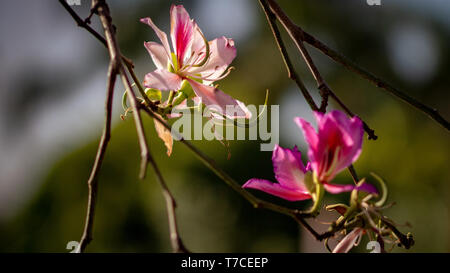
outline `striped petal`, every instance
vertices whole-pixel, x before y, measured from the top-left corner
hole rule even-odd
[[[289,188],[298,190],[302,192],[307,193],[307,189],[304,183],[304,178],[306,170],[301,160],[301,155],[296,146],[292,149],[283,148],[276,144],[273,151],[272,158],[275,176],[278,182],[283,186]]]
[[[149,53],[154,63],[158,69],[167,69],[168,65],[170,61],[167,57],[166,51],[164,47],[164,46],[155,42],[144,42],[144,45]]]
[[[195,23],[190,17],[188,13],[182,5],[172,5],[170,10],[171,18],[171,38],[175,53],[178,61],[179,67],[183,67],[184,58],[186,53],[191,47],[194,41]]]
[[[170,47],[166,33],[165,33],[158,28],[149,17],[144,18],[140,19],[140,22],[144,23],[148,25],[153,29],[160,40],[165,50],[168,59],[171,60],[171,52]]]
[[[204,66],[198,67],[194,67],[190,68],[188,72],[194,75],[200,73],[204,77],[208,79],[205,83],[210,83],[215,81],[215,79],[219,78],[227,69],[236,56],[236,48],[233,40],[225,37],[221,37],[209,42],[210,50],[210,55],[208,60]],[[204,52],[204,50],[200,52]],[[198,60],[201,61],[202,59]]]

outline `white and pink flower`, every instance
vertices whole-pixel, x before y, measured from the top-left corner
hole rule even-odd
[[[185,80],[189,83],[195,93],[206,106],[212,107],[220,113],[231,118],[250,118],[249,113],[244,105],[223,92],[212,85],[216,81],[220,80],[227,76],[231,70],[230,64],[236,56],[236,50],[233,39],[224,37],[218,38],[208,42],[198,26],[182,5],[172,5],[170,12],[171,20],[171,27],[170,32],[172,47],[170,47],[167,35],[156,26],[150,18],[144,18],[139,21],[149,25],[160,39],[161,44],[154,42],[145,42],[144,44],[157,68],[156,70],[147,74],[144,80],[144,87],[166,91],[179,91]]]

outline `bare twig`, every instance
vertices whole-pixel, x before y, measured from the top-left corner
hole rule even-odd
[[[330,48],[310,34],[306,32],[299,26],[292,22],[290,19],[278,5],[275,0],[267,0],[271,9],[289,33],[294,41],[298,41],[300,43],[303,41],[318,49],[335,61],[341,64],[345,67],[371,82],[377,86],[383,89],[392,95],[409,104],[427,115],[449,131],[450,129],[450,123],[445,118],[441,116],[437,110],[422,103],[416,99],[399,90],[371,73],[360,67],[338,52]]]
[[[170,236],[173,248],[175,252],[188,252],[184,246],[178,232],[176,221],[175,209],[176,205],[175,201],[163,178],[161,173],[149,151],[146,140],[138,106],[138,102],[123,66],[122,60],[126,63],[127,67],[132,73],[133,79],[136,80],[131,61],[121,55],[116,41],[114,32],[108,7],[104,0],[92,0],[92,5],[91,14],[98,13],[104,29],[106,38],[105,39],[88,25],[68,6],[66,2],[61,0],[61,3],[80,26],[84,27],[109,49],[110,57],[110,67],[108,75],[108,93],[106,105],[106,122],[104,131],[97,154],[97,157],[89,181],[89,194],[88,209],[85,227],[78,251],[83,252],[88,244],[92,239],[93,227],[95,211],[95,206],[98,186],[97,179],[99,171],[110,136],[112,104],[112,99],[115,80],[119,73],[123,83],[127,89],[128,96],[132,105],[135,122],[140,144],[142,160],[140,177],[144,178],[146,171],[147,164],[149,161],[155,172],[155,174],[162,188],[166,200],[169,222]]]
[[[274,0],[259,0],[268,20],[270,26],[273,31],[275,39],[278,45],[284,59],[289,61],[289,58],[281,37],[276,26],[276,19],[278,19],[286,30],[291,38],[294,42],[301,54],[316,81],[322,100],[319,110],[312,107],[312,110],[325,112],[328,102],[328,97],[331,96],[350,116],[354,116],[353,112],[347,107],[329,87],[321,75],[318,69],[304,45],[301,33],[299,35],[295,28],[295,25]],[[364,129],[368,135],[369,139],[377,140],[377,136],[375,135],[374,130],[369,127],[366,122],[363,121]]]
[[[153,157],[149,154],[149,161],[155,172],[155,175],[162,188],[163,194],[165,198],[168,216],[170,237],[171,242],[172,246],[174,252],[179,253],[185,253],[189,252],[185,247],[182,241],[178,231],[176,215],[175,209],[177,205],[175,200],[164,179]]]
[[[355,114],[341,101],[339,97],[338,98],[334,92],[329,92],[329,94],[341,107],[347,114],[353,117]],[[372,139],[375,140],[379,138],[377,137],[379,136],[375,135],[375,131],[369,127],[365,121],[361,119],[362,123],[363,123],[363,127],[365,131],[368,135],[368,139]]]
[[[328,86],[321,75],[308,52],[304,46],[302,38],[297,39],[298,36],[303,37],[293,30],[294,25],[284,13],[274,0],[259,0],[260,3],[266,15],[267,20],[272,31],[283,59],[287,67],[290,78],[297,82],[299,79],[295,72],[286,49],[283,42],[279,31],[276,24],[277,17],[285,28],[298,48],[316,81],[321,94],[322,100],[319,110],[314,103],[310,105],[312,110],[318,110],[325,113],[329,95],[351,116],[355,116],[349,109]],[[289,214],[300,224],[304,226],[318,241],[322,241],[331,237],[345,228],[345,221],[338,220],[331,225],[329,230],[321,234],[314,230],[306,221],[305,217],[301,215]],[[406,248],[410,247],[412,239],[408,235],[406,236],[400,232],[392,225],[388,225],[401,242]],[[369,139],[378,139],[371,128],[363,121],[364,129],[368,133]],[[349,165],[348,169],[356,185],[359,180],[353,165]],[[301,90],[304,85],[299,85]],[[270,8],[267,2],[270,1]]]
[[[120,74],[123,83],[127,90],[127,94],[132,106],[137,131],[141,150],[142,161],[141,166],[141,178],[145,175],[147,163],[150,163],[161,186],[165,197],[168,213],[171,243],[175,252],[183,252],[187,251],[181,240],[177,227],[175,211],[176,203],[162,176],[160,171],[150,153],[147,145],[140,115],[140,110],[144,110],[150,116],[169,130],[210,169],[223,181],[247,200],[256,208],[261,208],[270,210],[293,217],[297,221],[307,229],[316,239],[320,241],[333,236],[337,232],[343,229],[343,225],[338,224],[333,226],[329,231],[319,234],[306,222],[306,218],[313,217],[310,213],[277,205],[257,198],[245,190],[225,172],[210,158],[189,142],[183,139],[179,132],[174,132],[168,124],[152,111],[151,105],[140,104],[135,95],[123,65],[123,61],[127,64],[127,68],[139,88],[141,86],[134,73],[132,63],[122,56],[118,47],[108,7],[105,0],[93,0],[92,4],[102,23],[106,39],[89,27],[85,21],[81,20],[74,11],[60,0],[63,5],[80,25],[85,28],[98,39],[107,46],[110,56],[110,67],[108,78],[107,118],[103,135],[89,182],[89,202],[85,228],[79,250],[83,252],[92,237],[95,203],[97,191],[97,180],[98,174],[110,135],[110,128],[112,96],[116,76]],[[281,37],[273,19],[270,19],[272,30],[277,38],[277,42],[289,73],[289,77],[296,82],[313,110],[319,110],[293,68],[281,39]]]
[[[80,17],[78,15],[67,3],[66,0],[59,0],[60,3],[72,17],[75,21],[79,27],[86,29],[89,32],[106,47],[107,47],[107,43],[104,37],[101,35],[95,30],[84,20]]]
[[[126,73],[122,62],[121,55],[117,42],[114,29],[112,25],[109,9],[105,1],[106,0],[92,0],[92,6],[97,6],[98,14],[105,32],[105,35],[111,60],[117,62],[118,66],[118,71],[120,74],[123,84],[127,90],[127,94],[131,104],[140,146],[141,154],[141,166],[140,177],[141,179],[145,178],[147,164],[148,162],[148,147],[142,122],[139,111],[138,102],[130,82]]]
[[[280,34],[279,30],[276,24],[276,18],[274,14],[270,11],[267,5],[267,2],[263,0],[259,0],[260,3],[264,11],[276,41],[278,48],[280,51],[288,73],[288,77],[296,83],[304,97],[307,102],[313,111],[317,111],[319,110],[318,106],[317,106],[309,92],[302,81],[299,76],[296,72],[292,63],[288,55],[288,53]]]
[[[342,226],[338,229],[321,234],[317,233],[305,220],[307,218],[313,217],[311,214],[297,209],[292,209],[259,199],[244,189],[232,178],[216,164],[214,160],[209,157],[188,141],[183,138],[180,133],[173,129],[170,125],[151,110],[145,107],[141,106],[141,109],[145,111],[148,115],[161,124],[173,134],[175,138],[185,145],[189,150],[195,154],[200,161],[217,175],[222,180],[234,190],[252,204],[254,208],[265,209],[277,212],[291,217],[306,228],[316,239],[321,241],[332,236],[338,231],[342,230]]]
[[[409,233],[406,235],[402,234],[391,222],[384,217],[381,217],[380,219],[395,235],[399,240],[401,245],[402,245],[407,249],[408,249],[414,245],[414,239],[413,239],[411,234]]]
[[[103,137],[97,154],[97,158],[89,182],[89,197],[85,228],[81,239],[79,251],[84,251],[87,245],[92,239],[92,234],[95,211],[95,205],[97,190],[97,177],[103,158],[110,135],[111,110],[112,96],[115,80],[118,73],[120,73],[125,86],[128,87],[129,96],[133,107],[136,110],[133,112],[139,139],[141,146],[142,161],[141,170],[141,179],[145,176],[148,157],[148,150],[144,132],[137,105],[137,101],[131,88],[131,85],[128,80],[123,67],[121,55],[116,42],[107,5],[104,1],[93,1],[93,6],[98,7],[98,11],[106,36],[106,42],[110,55],[110,67],[108,76],[109,80],[108,84],[107,111],[107,118]],[[67,9],[73,18],[79,18],[74,12],[70,13],[71,8]],[[98,38],[92,31],[88,31]],[[64,1],[60,2],[66,7]]]
[[[106,47],[108,47],[106,39],[89,25],[90,19],[90,18],[98,6],[93,6],[93,7],[90,14],[86,20],[84,20],[67,4],[66,0],[59,0],[60,3],[72,17],[79,27],[86,29],[91,34]],[[126,57],[122,55],[122,58],[125,63],[129,66],[133,67],[133,63],[131,60]]]
[[[302,41],[296,41],[294,40],[307,64],[317,83],[319,90],[321,91],[322,101],[320,109],[316,109],[317,107],[314,103],[310,105],[312,110],[319,110],[317,111],[325,112],[328,100],[328,95],[331,95],[346,111],[349,115],[354,116],[354,115],[348,108],[334,93],[328,86],[321,75],[308,52],[304,46]],[[266,0],[259,0],[260,3],[263,9],[280,51],[290,74],[296,75],[295,70],[293,67],[277,26],[276,23],[277,18],[270,8]],[[368,133],[369,139],[377,139],[377,137],[372,129],[363,121],[364,129]],[[357,175],[353,165],[349,165],[349,170],[356,185],[358,181]],[[287,19],[283,26],[289,25],[289,21]],[[301,82],[297,75],[296,77],[301,83]],[[292,39],[292,35],[290,34]]]
[[[138,135],[140,141],[141,151],[141,178],[145,177],[147,163],[150,162],[154,170],[159,182],[162,187],[164,196],[165,195],[168,214],[171,241],[175,252],[187,252],[187,250],[184,246],[179,235],[177,227],[175,211],[176,203],[163,178],[154,160],[149,151],[147,144],[140,114],[139,104],[133,91],[132,86],[125,71],[123,64],[120,63],[119,70],[124,85],[127,89],[127,94],[132,107]],[[117,42],[114,34],[108,7],[105,0],[93,0],[93,5],[98,5],[98,13],[103,26],[105,30],[106,38],[108,42],[108,47],[110,52],[111,58],[113,58],[120,55],[119,47],[117,46]],[[129,70],[133,68],[128,65]]]
[[[106,114],[103,132],[97,152],[96,158],[88,181],[88,205],[84,231],[80,243],[78,251],[83,252],[92,239],[93,228],[95,212],[95,208],[98,186],[98,176],[110,137],[111,125],[112,107],[113,95],[117,72],[117,68],[112,61],[109,66],[108,73],[107,95],[106,97],[105,110]]]
[[[247,200],[256,208],[263,208],[275,211],[294,217],[303,217],[307,218],[312,216],[311,215],[296,209],[292,209],[284,207],[268,202],[259,199],[255,197],[247,191],[241,188],[241,186],[235,181],[225,172],[218,167],[214,160],[210,158],[189,142],[180,137],[181,135],[177,133],[180,140],[184,144],[209,168],[220,178],[229,185],[232,189],[236,191],[240,194]],[[174,132],[169,124],[168,124],[157,115],[150,109],[147,108],[140,104],[138,108],[143,110],[153,118],[162,124],[173,133]],[[100,14],[101,9],[105,5],[97,5]],[[132,91],[131,87],[127,82],[128,89]],[[139,87],[140,83],[137,80],[136,83]],[[75,14],[74,18],[80,18]],[[128,67],[129,70],[132,70],[132,67]],[[96,2],[100,3],[100,1],[93,1]],[[107,26],[110,23],[106,22]],[[135,111],[133,108],[133,112],[139,112]],[[109,15],[105,17],[109,18]],[[134,74],[130,72],[132,75]],[[147,156],[148,159],[148,153]]]
[[[347,168],[349,171],[352,177],[355,184],[357,184],[359,182],[359,178],[358,177],[355,169],[354,168],[353,164],[351,165]]]

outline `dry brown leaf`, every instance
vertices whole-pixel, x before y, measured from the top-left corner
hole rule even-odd
[[[159,137],[164,143],[167,149],[167,155],[170,156],[172,152],[173,144],[173,138],[171,134],[170,130],[169,130],[156,120],[154,120],[155,126],[156,131]],[[162,119],[162,118],[160,115],[159,117]]]

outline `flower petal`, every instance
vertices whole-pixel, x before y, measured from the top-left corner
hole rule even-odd
[[[208,84],[212,82],[223,74],[236,56],[236,50],[233,40],[225,37],[221,37],[209,42],[210,50],[210,54],[209,58],[207,62],[204,66],[200,67],[193,67],[189,69],[189,73],[194,75],[200,73],[202,77],[206,77],[211,80],[207,81]],[[200,58],[197,62],[198,63],[202,61]]]
[[[162,45],[155,42],[144,42],[144,45],[148,51],[154,63],[158,69],[167,69],[168,65],[170,61],[167,57],[166,51],[164,47]]]
[[[163,69],[159,69],[145,75],[144,84],[144,86],[148,88],[152,88],[166,91],[173,90],[177,91],[181,88],[182,78],[175,74]]]
[[[273,183],[267,180],[254,178],[247,181],[242,187],[245,188],[250,188],[260,190],[265,192],[287,200],[292,201],[297,201],[309,199],[312,197],[309,194],[298,190],[292,189],[287,188],[277,183]]]
[[[303,132],[304,137],[306,142],[307,142],[309,147],[308,152],[308,157],[310,161],[308,164],[309,164],[311,169],[316,170],[318,170],[320,162],[319,163],[320,156],[318,159],[317,155],[317,151],[320,147],[317,146],[321,143],[319,143],[319,139],[317,134],[315,130],[310,123],[303,119],[299,117],[294,117],[294,121],[299,127]]]
[[[356,187],[356,185],[350,184],[337,184],[323,183],[325,189],[329,192],[333,194],[337,194],[345,192],[349,192],[355,189]]]
[[[171,52],[169,43],[167,37],[166,33],[165,33],[158,28],[149,17],[144,18],[140,19],[140,22],[144,23],[148,25],[153,29],[160,40],[166,52],[167,56],[168,59],[171,60]]]
[[[198,82],[194,80],[188,78],[187,80],[192,87],[196,95],[201,98],[203,103],[207,106],[223,115],[232,118],[242,117],[243,118],[248,118],[248,113],[242,109],[238,102],[230,96],[224,93],[220,90],[214,87],[205,85]]]
[[[189,14],[182,5],[172,5],[170,10],[171,18],[171,38],[175,53],[177,57],[179,66],[182,67],[186,51],[191,48],[194,38],[195,27],[195,23],[190,18]]]
[[[362,122],[357,116],[350,119],[347,115],[340,111],[334,110],[327,114],[322,118],[317,118],[320,122],[319,129],[319,135],[324,135],[324,141],[328,142],[328,146],[339,146],[340,152],[334,173],[337,173],[348,167],[351,164],[358,158],[361,152],[364,132]]]
[[[304,176],[306,171],[301,160],[301,154],[295,146],[293,150],[289,149],[283,148],[276,144],[272,154],[272,158],[275,176],[278,182],[283,186],[289,188],[298,190],[304,192],[308,192],[306,187],[304,184]]]
[[[250,111],[244,103],[238,100],[235,100],[239,107],[244,111],[245,115],[245,117],[244,118],[249,119],[251,119],[252,115],[251,111]],[[213,112],[211,114],[215,119],[220,120],[225,120],[225,118],[221,115],[217,114]],[[242,118],[244,117],[240,116],[237,116],[227,115],[227,118],[233,120],[238,118]],[[197,96],[196,98],[198,98]]]
[[[350,251],[353,247],[357,241],[359,237],[363,234],[364,229],[357,227],[345,236],[336,246],[333,250],[333,253],[346,253]]]
[[[206,50],[205,43],[205,41],[202,35],[203,35],[198,25],[195,25],[194,36],[192,45],[191,49],[191,53],[199,55],[201,52],[201,55],[204,55]],[[200,63],[202,60],[203,59],[199,59],[196,63]]]
[[[362,150],[363,137],[364,133],[363,124],[361,120],[357,117],[353,117],[349,122],[347,130],[343,134],[344,142],[348,143],[343,151],[342,159],[340,160],[341,164],[338,168],[345,168],[357,160]]]
[[[325,183],[330,181],[341,171],[353,163],[357,159],[361,152],[364,131],[361,120],[356,117],[350,118],[341,111],[335,110],[325,114],[316,111],[314,113],[318,126],[317,134],[314,130],[312,126],[301,118],[295,118],[294,120],[303,131],[305,138],[309,145],[308,156],[310,160],[312,169],[316,174],[320,182]]]
[[[349,192],[355,189],[359,190],[357,191],[362,191],[374,194],[378,194],[378,192],[376,188],[372,185],[368,183],[364,183],[359,186],[358,186],[351,184],[336,184],[324,183],[324,188],[329,192],[333,194],[338,194],[344,192]]]
[[[316,147],[318,143],[318,138],[317,134],[315,130],[311,124],[305,120],[299,117],[294,117],[294,121],[299,127],[303,132],[305,140],[308,143],[309,147]]]

